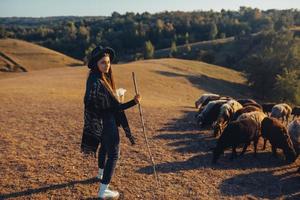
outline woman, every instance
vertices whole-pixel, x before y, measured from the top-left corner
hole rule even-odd
[[[91,69],[87,80],[85,97],[84,98],[84,124],[81,148],[83,153],[91,153],[95,154],[100,143],[100,146],[98,156],[98,162],[99,170],[98,177],[101,181],[98,197],[103,198],[115,198],[119,196],[119,192],[107,189],[111,180],[119,155],[119,145],[120,139],[119,137],[118,126],[121,125],[125,131],[126,135],[133,144],[134,142],[133,138],[131,135],[126,116],[125,115],[124,110],[129,108],[137,104],[141,101],[140,95],[136,95],[133,100],[123,104],[119,103],[115,94],[115,85],[111,67],[111,63],[115,56],[114,50],[108,47],[104,48],[99,46],[92,51],[88,66]]]

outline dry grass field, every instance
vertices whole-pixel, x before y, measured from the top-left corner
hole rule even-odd
[[[120,128],[121,142],[121,157],[110,187],[119,190],[121,194],[120,199],[159,199],[163,200],[190,199],[300,199],[300,176],[294,172],[300,164],[299,160],[287,166],[281,158],[272,158],[270,146],[263,152],[260,143],[258,156],[254,159],[251,147],[243,157],[230,161],[228,150],[216,166],[211,164],[212,154],[210,148],[214,146],[216,141],[211,130],[200,130],[194,123],[194,102],[203,92],[212,92],[235,97],[246,97],[250,95],[244,83],[245,80],[241,74],[232,70],[199,62],[174,59],[160,59],[113,65],[113,69],[118,87],[127,88],[126,100],[130,100],[135,95],[131,75],[132,70],[136,73],[139,89],[143,99],[142,103],[147,133],[154,158],[156,162],[161,186],[157,189],[143,136],[138,108],[135,107],[127,111],[130,124],[138,143],[131,147]],[[80,152],[80,146],[83,123],[83,98],[88,70],[84,67],[68,67],[54,68],[58,64],[54,62],[52,68],[22,73],[0,79],[0,199],[96,199],[99,183],[95,177],[97,173],[97,162],[95,158],[83,158]]]
[[[0,39],[0,52],[7,56],[15,62],[26,69],[26,71],[30,71],[46,69],[51,68],[57,68],[69,66],[78,66],[82,65],[82,62],[67,56],[55,51],[51,50],[35,44],[20,40],[14,39]],[[0,70],[2,66],[5,59],[0,55]],[[3,76],[2,74],[0,71],[0,75]],[[7,72],[5,75],[7,76]]]

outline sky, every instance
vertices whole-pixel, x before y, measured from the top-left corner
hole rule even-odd
[[[155,13],[165,11],[178,11],[176,10],[184,11],[207,10],[211,9],[219,12],[222,8],[226,10],[238,10],[240,6],[248,6],[254,8],[258,8],[262,10],[273,9],[291,9],[291,8],[300,10],[300,0],[0,0],[0,17],[36,17],[59,16],[110,16],[113,11],[123,14],[127,12],[142,13],[146,11],[150,13]]]

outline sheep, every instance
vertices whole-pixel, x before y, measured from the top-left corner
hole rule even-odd
[[[276,151],[278,147],[279,148],[283,150],[286,160],[286,161],[290,162],[294,162],[296,160],[297,156],[297,155],[294,148],[289,134],[286,128],[278,119],[271,117],[266,117],[262,122],[262,137],[269,141],[271,143],[272,147],[272,152],[274,156],[278,156]]]
[[[219,98],[220,96],[221,95],[210,93],[206,94],[203,94],[195,103],[196,110],[197,109],[199,109],[200,108],[202,103],[208,98],[212,98],[214,97]]]
[[[226,104],[222,105],[217,121],[214,127],[214,133],[215,137],[216,137],[222,133],[222,131],[226,126],[230,120],[233,116],[235,112],[243,107],[240,103],[235,100],[229,100]]]
[[[244,120],[230,122],[220,137],[217,142],[217,146],[214,148],[213,153],[213,158],[211,162],[216,163],[221,154],[223,154],[225,149],[229,147],[233,148],[232,149],[231,159],[232,159],[237,156],[236,149],[240,144],[244,144],[243,150],[240,154],[240,156],[244,154],[247,148],[251,143],[253,140],[254,144],[254,156],[256,156],[257,146],[258,141],[259,137],[259,132],[257,129],[256,123],[252,120],[248,119],[242,119]]]
[[[251,111],[253,112],[244,113],[237,118],[238,122],[240,120],[246,119],[249,119],[254,121],[256,125],[258,130],[259,130],[259,136],[261,136],[261,123],[264,118],[267,117],[266,114],[261,111]],[[266,147],[266,140],[264,140],[263,149],[267,148]]]
[[[201,127],[209,126],[213,124],[214,120],[215,122],[217,118],[220,111],[221,106],[227,102],[226,100],[215,100],[217,101],[212,101],[208,104],[205,107],[197,116],[197,123],[200,124]]]
[[[252,103],[257,104],[257,102],[255,100],[251,99],[240,99],[236,100],[242,105],[245,106],[245,104],[247,104]]]
[[[244,107],[240,109],[237,111],[236,112],[233,116],[232,119],[232,121],[237,120],[238,117],[244,113],[247,113],[255,111],[260,111],[262,110],[255,106],[247,106],[245,107]]]
[[[266,114],[261,111],[251,111],[253,112],[244,113],[237,118],[238,121],[244,119],[250,119],[256,122],[257,126],[260,128],[262,120],[266,117],[267,117]]]
[[[201,112],[209,102],[217,100],[226,100],[228,101],[232,99],[231,97],[225,96],[227,97],[223,97],[219,96],[221,97],[208,97],[201,105],[199,109],[199,112]]]
[[[263,111],[263,108],[260,104],[256,103],[247,103],[243,105],[243,107],[252,106],[254,106],[258,108],[262,111]]]
[[[269,113],[271,113],[272,109],[276,104],[277,103],[262,103],[261,105],[263,109],[263,112],[267,114],[269,116],[268,112]]]
[[[300,152],[300,119],[296,119],[292,121],[288,126],[288,132],[290,136],[293,143],[294,148],[297,153],[299,154]]]
[[[294,121],[295,117],[299,117],[300,115],[300,106],[296,106],[294,107],[293,108],[291,114],[292,116],[293,114],[293,119]]]
[[[283,123],[285,119],[287,124],[288,122],[288,120],[291,114],[292,109],[291,108],[288,104],[284,103],[283,103],[275,105],[272,109],[271,116],[272,117],[279,119],[282,118],[282,121]]]

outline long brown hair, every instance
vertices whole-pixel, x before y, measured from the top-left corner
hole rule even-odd
[[[113,74],[111,66],[110,67],[110,68],[108,72],[109,73],[101,73],[101,79],[104,83],[104,85],[113,96],[116,97],[116,86],[114,80]]]

